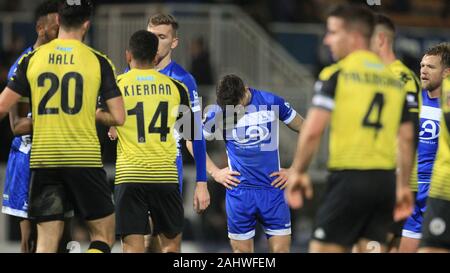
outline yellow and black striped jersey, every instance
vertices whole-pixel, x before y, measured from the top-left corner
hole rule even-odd
[[[117,127],[118,138],[116,172],[115,183],[178,183],[178,174],[176,164],[177,146],[174,127],[177,120],[181,105],[190,112],[190,98],[186,87],[181,83],[152,69],[147,70],[133,69],[118,77],[118,84],[123,96],[127,115],[126,123],[122,126]]]
[[[107,100],[121,95],[116,83],[114,67],[107,57],[77,40],[56,39],[51,42],[38,48],[21,59],[15,76],[9,82],[8,87],[21,95],[30,97],[33,123],[33,145],[31,153],[30,168],[76,167],[102,167],[100,147],[96,129],[95,118],[96,107],[99,95]]]
[[[313,106],[332,111],[330,127],[329,151],[328,168],[332,170],[342,170],[346,169],[365,170],[379,169],[386,170],[394,170],[396,166],[396,148],[398,130],[401,122],[410,120],[406,100],[406,96],[401,83],[395,76],[381,61],[378,56],[368,51],[356,51],[332,66],[326,68],[319,74],[319,80],[315,86],[315,94],[313,98]]]
[[[429,195],[431,197],[450,201],[450,77],[447,77],[442,84],[441,106],[443,114],[440,123],[440,131],[437,154],[433,169],[430,192]]]
[[[415,73],[411,70],[399,60],[397,60],[388,65],[388,67],[398,78],[403,83],[404,89],[406,93],[409,112],[414,125],[416,137],[415,138],[415,150],[417,150],[418,138],[419,130],[419,116],[422,97],[420,96],[421,86],[420,82]],[[415,153],[413,169],[410,181],[410,186],[412,191],[417,192],[418,186],[418,162],[417,153]]]

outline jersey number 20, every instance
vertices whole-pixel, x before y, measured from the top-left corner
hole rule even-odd
[[[63,112],[70,115],[74,115],[78,113],[81,109],[82,105],[83,93],[83,79],[82,75],[76,72],[70,72],[65,74],[62,78],[61,83],[61,108]],[[51,98],[55,95],[58,90],[60,86],[60,82],[58,76],[53,73],[47,72],[42,74],[38,78],[38,87],[45,87],[45,83],[48,79],[50,82],[50,87],[46,94],[43,97],[39,104],[38,109],[38,115],[55,114],[59,114],[59,108],[53,107],[47,107],[47,104]],[[73,108],[69,104],[69,86],[71,79],[75,84],[75,98]]]

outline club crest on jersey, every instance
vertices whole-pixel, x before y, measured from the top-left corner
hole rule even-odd
[[[268,128],[264,126],[258,125],[252,125],[254,126],[250,126],[247,128],[235,128],[232,133],[234,141],[235,141],[240,144],[238,145],[247,146],[256,145],[270,138],[270,132]]]
[[[430,140],[437,139],[439,136],[440,128],[439,123],[432,120],[427,120],[422,123],[421,130],[419,134],[419,138],[422,140]]]

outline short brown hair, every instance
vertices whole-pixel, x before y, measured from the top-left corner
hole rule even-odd
[[[242,79],[236,75],[232,74],[228,74],[222,78],[217,86],[216,91],[217,99],[217,103],[224,111],[227,105],[237,106],[242,98],[245,96],[246,88],[244,83]]]
[[[438,44],[428,49],[425,53],[425,55],[440,56],[441,58],[441,63],[444,67],[445,68],[450,68],[450,43],[446,42],[445,42]]]
[[[173,29],[175,36],[176,36],[179,25],[175,17],[169,14],[158,13],[151,16],[148,21],[148,26],[153,25],[153,26],[164,25],[171,25]]]
[[[326,17],[336,17],[340,18],[344,20],[346,26],[356,30],[362,34],[369,42],[374,31],[375,23],[375,17],[373,12],[365,7],[359,6],[354,6],[347,4],[342,4],[333,7],[328,13]]]

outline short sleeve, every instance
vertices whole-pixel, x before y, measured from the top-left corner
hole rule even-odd
[[[297,114],[296,112],[289,103],[284,100],[284,98],[275,95],[274,99],[274,103],[277,107],[278,105],[279,113],[279,119],[286,124],[288,124],[294,120],[294,119]]]
[[[332,76],[327,79],[317,81],[314,86],[314,94],[312,104],[315,107],[319,107],[331,111],[334,109],[335,103],[334,101],[337,84],[339,74],[339,70],[332,75]]]
[[[21,95],[22,96],[26,97],[30,97],[31,91],[30,85],[26,75],[30,59],[33,55],[34,54],[29,54],[22,58],[22,59],[19,63],[15,72],[12,76],[8,83],[8,88]]]
[[[104,101],[117,97],[122,96],[119,88],[117,85],[114,67],[106,57],[96,54],[99,60],[101,69],[101,81],[100,90],[99,94]]]

